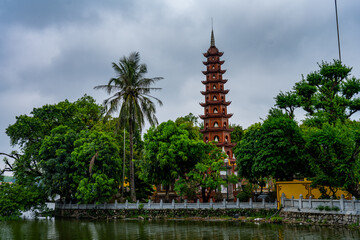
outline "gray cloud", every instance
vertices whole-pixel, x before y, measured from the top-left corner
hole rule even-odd
[[[163,88],[161,92],[154,93],[164,101],[164,106],[158,109],[158,117],[161,122],[190,113],[201,115],[203,110],[198,103],[204,101],[200,91],[205,88],[200,81],[205,79],[200,71],[205,69],[202,63],[205,59],[202,55],[209,47],[211,26],[210,19],[214,17],[214,28],[217,48],[224,52],[224,68],[228,70],[224,77],[230,80],[225,86],[230,89],[228,100],[233,101],[228,110],[235,114],[230,121],[246,127],[266,116],[268,110],[274,103],[273,99],[280,90],[287,91],[305,74],[317,69],[317,61],[337,59],[337,45],[334,6],[333,2],[325,0],[314,1],[308,0],[301,1],[267,0],[244,1],[230,0],[221,2],[200,0],[168,1],[163,0],[109,1],[42,1],[1,1],[0,6],[0,108],[2,113],[0,119],[0,151],[10,152],[9,140],[5,133],[5,128],[14,122],[17,115],[27,114],[35,107],[68,99],[74,101],[85,93],[94,96],[100,104],[107,94],[92,89],[95,85],[106,83],[113,75],[110,62],[117,62],[119,58],[133,51],[139,51],[143,62],[148,65],[149,77],[161,76],[165,78],[157,85]],[[360,24],[360,2],[356,0],[349,0],[338,3],[343,57],[344,63],[354,67],[353,74],[360,78],[359,64],[360,48],[358,44]]]

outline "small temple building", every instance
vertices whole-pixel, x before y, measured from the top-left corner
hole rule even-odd
[[[221,68],[225,61],[220,59],[224,53],[219,51],[215,44],[214,33],[212,29],[211,35],[210,48],[203,54],[206,59],[203,63],[206,67],[206,70],[201,72],[206,76],[206,80],[201,82],[205,85],[205,91],[201,91],[201,93],[205,98],[205,102],[200,104],[204,109],[204,115],[200,115],[200,117],[204,122],[204,127],[201,131],[203,135],[204,142],[213,142],[225,152],[228,157],[225,161],[227,167],[227,171],[234,171],[235,159],[233,155],[232,148],[236,145],[232,143],[230,133],[234,130],[229,127],[229,120],[233,114],[227,112],[227,107],[232,103],[226,100],[226,96],[230,89],[225,89],[225,83],[229,80],[223,79],[223,75],[226,71]],[[230,183],[227,190],[232,195],[233,188]]]

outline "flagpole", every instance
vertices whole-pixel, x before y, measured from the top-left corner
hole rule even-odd
[[[340,43],[339,28],[338,19],[337,4],[337,0],[335,0],[335,7],[336,17],[337,33],[338,43],[339,59],[341,63],[341,54]]]

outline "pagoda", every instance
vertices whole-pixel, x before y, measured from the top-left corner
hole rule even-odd
[[[210,48],[203,55],[208,60],[202,63],[206,66],[206,71],[202,71],[206,78],[206,80],[201,82],[205,85],[205,91],[201,91],[201,94],[205,96],[205,102],[200,104],[204,109],[204,114],[199,117],[204,120],[204,129],[201,130],[205,142],[213,141],[217,146],[222,148],[225,153],[227,154],[230,165],[234,165],[235,161],[233,157],[232,149],[235,145],[231,140],[230,133],[234,130],[229,127],[229,119],[232,115],[227,112],[227,108],[231,103],[230,101],[226,101],[226,95],[229,91],[227,88],[225,91],[224,85],[229,80],[223,79],[222,75],[227,71],[220,68],[225,61],[219,59],[224,53],[219,51],[215,45],[215,40],[213,31],[212,29]]]

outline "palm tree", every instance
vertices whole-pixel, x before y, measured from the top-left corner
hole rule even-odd
[[[146,78],[144,76],[147,72],[147,68],[145,64],[140,64],[140,56],[138,52],[133,52],[127,57],[125,56],[119,60],[118,64],[112,62],[112,66],[116,73],[116,77],[110,79],[107,85],[100,85],[95,87],[94,89],[105,89],[108,94],[112,94],[112,96],[104,100],[104,104],[107,110],[107,115],[117,112],[120,106],[119,119],[119,125],[127,128],[129,132],[130,142],[130,181],[131,197],[132,201],[136,201],[134,175],[133,146],[133,137],[135,129],[141,130],[145,123],[144,119],[146,118],[151,125],[159,124],[155,115],[156,110],[154,102],[151,100],[155,100],[161,107],[162,101],[155,97],[150,95],[151,91],[156,90],[161,90],[161,88],[156,88],[150,87],[157,81],[163,79],[162,77]]]

